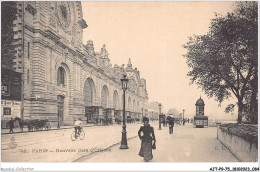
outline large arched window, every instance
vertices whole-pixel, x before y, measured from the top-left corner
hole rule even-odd
[[[84,103],[86,106],[90,106],[94,104],[95,92],[95,85],[92,79],[90,78],[88,78],[85,83],[84,86],[83,95],[83,99]]]
[[[132,109],[134,113],[136,110],[136,103],[134,98],[133,103]]]
[[[131,110],[132,107],[131,102],[131,98],[129,96],[128,101],[128,110],[131,111],[132,109]]]
[[[108,89],[106,85],[104,85],[101,92],[101,106],[105,107],[103,108],[108,108],[108,96],[109,92],[108,94]]]
[[[65,86],[65,71],[63,67],[59,67],[58,69],[57,78],[57,84],[60,85]]]
[[[113,107],[116,109],[118,109],[118,102],[119,104],[118,100],[119,102],[118,97],[118,93],[115,89],[113,97]]]

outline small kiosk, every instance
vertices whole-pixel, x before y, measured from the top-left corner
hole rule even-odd
[[[196,116],[194,116],[194,123],[193,121],[194,127],[199,128],[209,127],[208,126],[208,117],[204,115],[204,106],[205,106],[204,102],[201,98],[201,96],[197,101],[195,105],[196,105]]]
[[[166,118],[165,114],[160,114],[159,117],[159,123],[163,124]]]

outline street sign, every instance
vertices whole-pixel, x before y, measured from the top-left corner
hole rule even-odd
[[[6,96],[10,96],[10,83],[1,83],[1,95]]]

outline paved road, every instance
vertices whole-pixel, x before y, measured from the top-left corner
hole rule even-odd
[[[155,129],[155,133],[157,141],[157,149],[153,151],[154,158],[151,162],[238,162],[238,160],[216,139],[217,135],[217,130],[215,127],[209,128],[193,128],[191,124],[188,124],[184,126],[178,126],[174,127],[174,131],[173,135],[168,135],[168,128],[164,127],[163,126],[163,130],[158,130],[157,125],[153,125]],[[104,152],[99,153],[95,153],[88,156],[84,156],[77,160],[79,162],[143,162],[143,158],[139,157],[138,154],[140,147],[140,141],[138,137],[129,141],[128,142],[129,149],[125,150],[119,150],[119,144],[114,146],[109,150]]]
[[[114,125],[112,126],[105,126],[85,127],[84,129],[86,136],[84,140],[71,141],[71,134],[74,130],[73,128],[69,129],[54,130],[48,131],[32,132],[13,134],[7,134],[1,136],[2,140],[1,149],[1,158],[3,162],[70,162],[84,155],[90,154],[91,152],[107,148],[121,141],[121,135],[122,125]],[[140,124],[127,124],[127,134],[128,138],[137,136],[137,132]],[[10,143],[13,143],[12,145],[17,145],[16,148],[12,149],[9,147]],[[13,142],[11,141],[12,137],[14,138]]]

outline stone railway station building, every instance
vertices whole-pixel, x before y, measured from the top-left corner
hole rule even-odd
[[[78,116],[89,123],[99,124],[102,119],[107,116],[113,119],[118,118],[122,118],[123,100],[123,92],[120,79],[125,71],[129,79],[128,86],[126,93],[126,116],[131,116],[131,118],[141,118],[148,110],[148,94],[146,88],[146,80],[140,77],[140,72],[132,67],[131,60],[129,58],[127,66],[122,65],[120,66],[116,65],[112,66],[105,45],[99,51],[95,51],[93,42],[90,39],[84,46],[83,41],[83,31],[88,26],[83,18],[81,2],[51,1],[45,2],[41,1],[31,2],[33,1],[17,2],[2,2],[2,43],[4,38],[7,42],[2,46],[2,61],[1,65],[2,69],[8,69],[21,74],[21,100],[20,105],[21,111],[16,114],[3,114],[3,110],[11,100],[2,98],[2,114],[1,118],[6,120],[12,117],[19,116],[24,119],[47,119],[50,121],[57,121],[59,116],[60,125],[72,125]],[[8,20],[3,19],[8,16]],[[6,82],[2,80],[2,85]],[[7,47],[8,51],[3,46]]]

